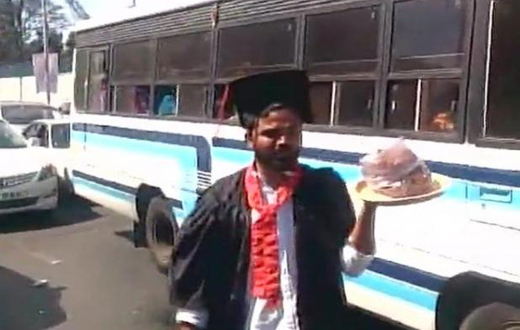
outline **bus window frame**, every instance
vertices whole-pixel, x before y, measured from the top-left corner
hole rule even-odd
[[[154,38],[156,44],[154,48],[154,61],[155,65],[154,70],[154,85],[167,84],[183,84],[181,83],[195,84],[208,83],[212,76],[212,70],[213,54],[212,50],[213,44],[213,35],[212,30],[203,29],[203,30],[192,31],[181,33],[177,33],[171,34],[164,36],[158,36]],[[208,76],[205,78],[196,77],[198,78],[187,77],[185,74],[179,77],[171,78],[173,77],[164,78],[160,78],[160,67],[159,63],[160,49],[160,42],[169,39],[183,36],[200,35],[208,33],[210,38],[209,43],[208,66],[206,72]],[[194,70],[181,70],[180,71],[191,72]]]
[[[112,45],[98,45],[100,46],[89,47],[85,47],[79,48],[76,52],[80,50],[85,52],[87,61],[86,66],[86,79],[85,77],[86,86],[84,90],[83,104],[84,110],[77,109],[77,107],[75,111],[78,113],[93,114],[106,114],[111,112],[112,110],[109,105],[106,111],[92,111],[89,109],[90,105],[89,98],[91,85],[90,84],[90,64],[91,53],[106,51],[107,59],[107,66],[108,70],[107,85],[109,88],[111,85],[112,55]],[[111,96],[109,91],[107,91],[107,100],[110,101]],[[75,62],[74,69],[76,66]]]
[[[429,70],[390,74],[391,49],[392,45],[394,4],[403,0],[362,0],[342,4],[326,5],[285,13],[263,15],[259,17],[217,22],[211,29],[210,77],[208,83],[208,95],[213,96],[216,84],[227,82],[236,77],[217,78],[218,53],[220,41],[219,33],[222,28],[289,19],[294,19],[296,23],[295,58],[295,68],[303,69],[306,32],[306,17],[310,15],[379,5],[381,13],[379,30],[378,50],[381,69],[372,75],[359,74],[311,76],[311,80],[331,81],[360,80],[373,79],[375,83],[374,127],[359,127],[316,125],[305,125],[305,129],[310,131],[388,137],[403,137],[413,139],[454,143],[470,142],[480,145],[503,146],[512,145],[520,149],[520,143],[501,139],[483,138],[481,130],[482,102],[482,88],[485,78],[484,70],[486,55],[481,55],[487,43],[487,34],[480,33],[487,30],[489,0],[468,0],[465,12],[468,16],[464,29],[465,37],[463,49],[463,63],[460,68],[445,70]],[[419,74],[433,78],[450,78],[457,74],[461,80],[458,107],[458,129],[453,133],[384,129],[384,116],[388,82],[393,79],[416,78],[412,75]],[[222,121],[211,117],[213,102],[212,97],[208,97],[205,108],[206,117],[191,118],[177,117],[161,118],[150,113],[148,117],[164,120],[176,120],[236,126],[236,124]],[[145,40],[151,40],[183,34],[208,31],[208,27],[148,36]],[[156,83],[155,77],[150,83],[151,93],[155,93],[153,89]],[[101,113],[113,115],[144,117],[140,115]],[[114,62],[111,57],[110,70]],[[113,45],[105,46],[112,49]],[[176,80],[171,83],[181,83]],[[82,50],[90,47],[81,47]],[[188,81],[195,83],[200,81]],[[111,87],[113,82],[109,81]]]
[[[464,27],[463,60],[460,68],[452,69],[444,69],[416,70],[404,72],[392,72],[391,66],[392,54],[392,41],[394,37],[394,24],[395,4],[401,2],[416,0],[389,0],[386,4],[385,18],[384,45],[384,56],[381,75],[381,83],[378,88],[380,93],[379,103],[378,126],[378,135],[389,137],[401,137],[424,140],[443,142],[463,143],[465,139],[467,126],[466,117],[467,108],[468,82],[470,78],[470,61],[472,53],[471,47],[473,36],[473,29],[475,22],[474,13],[476,0],[466,0],[466,8],[464,13],[467,17],[465,26]],[[415,131],[384,128],[385,124],[386,107],[388,96],[388,87],[390,81],[411,79],[419,79],[421,78],[439,79],[446,78],[456,78],[460,79],[459,98],[457,108],[457,116],[458,128],[453,132],[446,133],[440,132]]]
[[[418,70],[399,73],[391,73],[391,52],[393,33],[394,3],[411,0],[368,0],[333,6],[329,6],[308,11],[301,15],[305,32],[307,31],[307,16],[321,14],[332,13],[336,11],[379,6],[381,15],[380,19],[378,47],[378,68],[375,72],[365,73],[353,73],[333,75],[319,75],[311,77],[311,81],[328,81],[337,82],[363,80],[374,80],[375,84],[374,127],[361,127],[332,125],[306,125],[306,129],[315,132],[328,132],[344,134],[351,134],[369,136],[394,137],[401,137],[438,142],[463,143],[465,139],[467,129],[466,125],[467,99],[471,53],[471,48],[473,36],[474,14],[476,0],[467,0],[467,6],[465,12],[467,18],[464,30],[463,63],[459,69],[447,69]],[[417,78],[418,75],[429,78],[453,78],[455,74],[460,80],[459,101],[457,107],[458,114],[457,118],[459,125],[456,131],[447,133],[439,132],[417,131],[390,129],[384,127],[387,97],[387,88],[389,81],[396,79]],[[338,115],[339,106],[336,100],[334,116]],[[304,58],[298,67],[303,68]],[[339,95],[335,94],[335,99],[339,101]],[[301,49],[301,56],[304,56],[304,49]],[[306,32],[302,39],[305,43]]]
[[[485,136],[484,127],[484,118],[486,111],[486,85],[488,70],[488,59],[491,55],[489,52],[489,33],[491,28],[490,24],[492,23],[490,19],[491,12],[491,5],[494,0],[482,0],[477,2],[475,17],[476,22],[474,31],[475,39],[473,49],[473,56],[471,64],[472,76],[469,86],[469,100],[467,121],[469,130],[468,135],[468,142],[475,144],[478,147],[499,148],[516,150],[520,150],[520,139],[489,137]]]
[[[304,68],[305,62],[305,49],[307,41],[308,25],[308,16],[332,14],[339,11],[343,11],[373,7],[379,7],[379,19],[377,49],[377,64],[375,70],[368,72],[352,72],[332,75],[320,74],[310,77],[310,82],[332,82],[341,83],[347,81],[373,80],[375,85],[374,88],[375,92],[374,96],[373,123],[373,127],[361,127],[331,124],[332,125],[320,125],[310,124],[306,127],[312,131],[320,131],[329,132],[372,136],[382,135],[378,133],[379,111],[379,99],[381,95],[380,86],[382,66],[384,65],[384,45],[386,10],[386,4],[385,0],[369,0],[350,3],[319,8],[305,12],[301,17],[302,30],[300,56],[301,54],[301,61],[298,68]],[[340,89],[333,89],[334,94],[332,99],[337,101],[333,104],[333,118],[331,118],[331,123],[335,123],[340,110],[339,105],[340,94]]]
[[[275,15],[267,17],[263,17],[232,22],[219,23],[215,28],[216,36],[217,40],[215,44],[216,49],[215,58],[213,58],[215,67],[211,74],[215,81],[230,81],[241,76],[236,74],[228,74],[226,75],[221,72],[222,68],[219,67],[219,58],[222,36],[221,37],[222,31],[231,28],[245,27],[260,24],[265,24],[291,20],[294,22],[295,30],[293,56],[292,62],[285,64],[276,64],[260,67],[256,66],[245,69],[248,75],[262,72],[271,71],[274,69],[282,70],[300,69],[299,62],[298,53],[300,50],[298,43],[299,43],[299,26],[301,17],[294,14],[279,15]],[[225,68],[224,70],[236,69],[239,67]]]

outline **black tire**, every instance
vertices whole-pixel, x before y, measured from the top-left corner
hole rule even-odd
[[[146,241],[153,260],[159,270],[163,273],[167,273],[173,249],[174,239],[177,232],[177,228],[174,216],[172,212],[173,202],[161,196],[153,197],[150,202],[146,216]]]
[[[520,286],[516,283],[494,278],[475,272],[465,272],[457,275],[447,281],[444,285],[437,300],[435,329],[440,330],[460,330],[463,322],[474,312],[483,307],[498,303],[519,308],[520,306]]]
[[[55,220],[55,213],[56,209],[49,209],[51,210],[46,210],[40,211],[37,213],[40,219],[47,223]]]
[[[142,248],[147,247],[146,236],[146,228],[144,222],[138,221],[134,221],[133,226],[133,239],[134,247],[137,248]]]
[[[465,318],[459,330],[520,330],[520,309],[514,308],[508,305],[498,303],[494,303],[479,308],[472,312],[469,316]]]

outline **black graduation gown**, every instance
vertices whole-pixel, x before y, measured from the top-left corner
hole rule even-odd
[[[178,308],[195,309],[206,309],[209,313],[208,329],[244,330],[248,312],[246,307],[249,260],[250,211],[246,205],[243,185],[244,169],[217,182],[202,195],[192,213],[181,228],[172,259],[171,286],[170,296],[172,304]],[[293,197],[295,229],[296,261],[298,271],[297,310],[301,330],[345,329],[345,298],[341,277],[340,252],[355,222],[355,215],[344,183],[337,173],[329,169],[312,169],[305,166],[303,177]]]

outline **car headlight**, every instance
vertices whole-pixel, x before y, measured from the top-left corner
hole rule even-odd
[[[44,166],[40,171],[38,178],[38,181],[43,181],[50,178],[55,177],[57,174],[56,170],[54,166],[49,164],[49,165]]]

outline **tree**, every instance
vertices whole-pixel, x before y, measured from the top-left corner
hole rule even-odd
[[[16,19],[18,15],[16,12],[12,2],[8,1],[2,1],[0,4],[0,61],[5,60],[9,60],[21,53],[22,45]]]
[[[41,4],[41,0],[0,0],[0,62],[14,62],[30,60],[31,56],[35,51],[39,51],[43,43],[42,33],[43,27],[43,18]],[[62,7],[56,4],[51,0],[47,0],[49,29],[50,49],[57,50],[62,50],[61,39],[62,31],[71,25],[65,14]]]
[[[76,18],[81,20],[90,18],[90,16],[85,10],[81,4],[78,0],[65,0],[71,10],[71,11]]]

